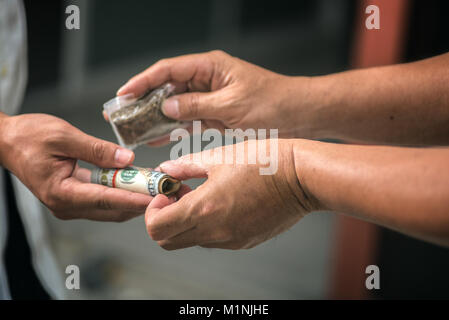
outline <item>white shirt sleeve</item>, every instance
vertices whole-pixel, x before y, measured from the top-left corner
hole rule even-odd
[[[26,18],[22,0],[0,0],[0,111],[10,115],[18,114],[26,88],[27,76],[27,51]],[[60,268],[52,253],[40,203],[37,199],[17,178],[13,176],[13,184],[17,204],[23,223],[32,254],[32,260],[35,271],[42,284],[53,298],[63,299],[65,294]],[[0,171],[0,299],[9,299],[8,285],[3,264],[3,255],[6,239],[6,221],[4,204],[5,204],[2,173]]]
[[[26,22],[23,4],[21,0],[0,0],[0,111],[12,115],[17,113],[22,102],[27,82],[27,54],[26,31]]]
[[[19,0],[0,0],[0,111],[10,115],[16,114],[18,111],[22,102],[27,80],[27,67],[26,24],[23,3]],[[3,189],[3,170],[0,170],[0,274],[0,300],[10,299],[8,284],[3,259],[3,254],[6,243],[7,233],[7,224],[5,212],[6,208],[5,193]]]

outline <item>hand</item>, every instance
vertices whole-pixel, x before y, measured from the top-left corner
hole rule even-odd
[[[118,91],[118,96],[131,93],[137,96],[141,96],[148,90],[159,86],[167,82],[174,83],[178,92],[185,92],[166,100],[163,106],[163,112],[169,117],[181,120],[203,120],[203,129],[210,128],[216,128],[222,131],[226,128],[240,128],[244,130],[248,128],[268,128],[279,129],[280,137],[293,137],[299,135],[305,136],[310,124],[311,108],[307,107],[307,98],[310,79],[303,77],[293,78],[274,73],[219,51],[215,51],[207,53],[190,55],[161,60],[142,73],[134,77]],[[157,144],[169,142],[168,138],[160,140]]]
[[[106,221],[123,221],[142,214],[152,198],[145,195],[107,187],[90,183],[90,170],[78,168],[77,159],[83,160],[101,167],[124,167],[132,163],[134,159],[133,153],[112,143],[101,140],[85,134],[61,119],[52,116],[41,114],[31,114],[11,117],[1,116],[0,121],[1,134],[0,143],[0,164],[15,174],[59,219],[75,219],[79,218]]]
[[[145,218],[148,234],[164,249],[171,250],[197,246],[212,248],[239,249],[253,247],[287,230],[297,222],[306,214],[317,208],[302,188],[296,177],[292,154],[291,146],[288,140],[279,140],[279,148],[278,171],[273,175],[260,175],[260,164],[220,164],[213,155],[216,149],[223,153],[233,152],[232,148],[237,148],[240,144],[233,145],[206,151],[200,153],[201,159],[195,159],[195,155],[187,155],[176,160],[162,163],[160,169],[173,177],[184,180],[195,178],[207,178],[206,182],[193,191],[184,185],[181,189],[178,202],[161,195],[156,196],[147,209]],[[248,142],[244,142],[245,149],[248,150]]]

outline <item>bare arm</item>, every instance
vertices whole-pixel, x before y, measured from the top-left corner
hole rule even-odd
[[[287,230],[308,213],[320,210],[339,212],[384,226],[421,239],[449,247],[449,148],[434,148],[430,149],[376,146],[343,145],[298,139],[282,140],[278,141],[278,170],[272,175],[260,175],[259,165],[243,164],[226,164],[207,152],[203,152],[197,161],[190,155],[159,165],[163,171],[184,181],[193,178],[208,178],[205,183],[193,191],[185,189],[175,202],[159,194],[149,206],[146,213],[147,228],[151,237],[164,248],[172,250],[198,245],[206,247],[234,249],[250,248]],[[223,147],[222,154],[230,152],[236,145]]]
[[[449,53],[433,58],[407,64],[357,70],[320,77],[312,78],[311,92],[308,103],[313,111],[310,121],[314,122],[315,136],[373,143],[411,145],[449,145]]]
[[[406,234],[433,242],[449,246],[449,148],[434,148],[430,149],[374,146],[341,145],[300,140],[294,140],[293,145],[295,164],[298,180],[312,200],[321,208],[343,213],[397,230]]]
[[[288,77],[274,73],[224,53],[216,52],[183,56],[160,61],[132,79],[119,90],[119,94],[133,93],[139,95],[168,81],[176,82],[182,91],[189,91],[169,99],[164,107],[165,114],[170,117],[183,120],[203,119],[208,127],[227,128],[277,128],[283,138],[335,138],[352,141],[383,144],[416,145],[449,145],[449,53],[414,63],[357,70],[318,77]]]
[[[324,209],[343,213],[379,224],[425,240],[449,246],[449,148],[414,148],[354,145],[350,146],[295,139],[279,141],[279,171],[273,176],[260,176],[250,165],[241,170],[218,163],[196,165],[187,159],[162,165],[162,169],[176,177],[179,173],[182,180],[197,177],[198,172],[209,181],[173,204],[160,197],[147,208],[147,229],[151,236],[163,246],[170,249],[196,245],[229,248],[249,248],[286,230],[309,212]],[[405,145],[449,145],[449,54],[413,63],[351,71],[319,77],[289,77],[276,74],[220,52],[213,52],[162,60],[133,78],[119,90],[119,94],[133,93],[138,95],[167,81],[176,81],[185,92],[168,99],[162,108],[168,117],[185,120],[203,119],[207,127],[228,128],[278,128],[280,136],[286,138],[335,138],[357,142]],[[177,218],[180,222],[177,229],[170,226]],[[227,180],[234,188],[224,188]]]

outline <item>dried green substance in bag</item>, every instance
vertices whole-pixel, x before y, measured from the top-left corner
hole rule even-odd
[[[136,145],[148,142],[154,139],[167,134],[171,131],[176,128],[182,127],[182,122],[171,119],[165,116],[162,112],[162,105],[165,99],[172,95],[174,87],[168,84],[149,92],[139,99],[131,104],[111,113],[110,118],[116,128],[124,143],[128,145]]]

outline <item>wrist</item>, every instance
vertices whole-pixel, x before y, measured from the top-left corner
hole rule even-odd
[[[282,158],[279,165],[282,170],[281,179],[287,182],[289,192],[299,205],[301,212],[310,213],[314,211],[322,210],[322,206],[308,188],[307,183],[302,174],[302,170],[298,170],[296,156],[295,157],[296,140],[290,139],[286,140],[279,140],[280,146],[280,154]]]
[[[285,127],[291,132],[290,137],[312,139],[320,139],[328,137],[328,128],[331,126],[332,118],[329,114],[329,81],[323,77],[306,77],[300,76],[298,77],[285,77],[288,79],[284,93],[283,105],[288,114],[283,117],[285,120]]]
[[[305,200],[307,205],[311,212],[314,211],[330,210],[318,193],[315,187],[315,183],[314,176],[319,174],[316,170],[316,168],[313,163],[314,153],[318,149],[321,142],[301,139],[296,139],[292,140],[289,140],[291,145],[291,156],[293,169],[295,176],[294,184],[299,188],[299,192]]]

